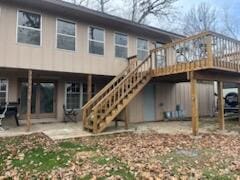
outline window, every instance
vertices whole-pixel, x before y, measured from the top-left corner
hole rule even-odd
[[[137,52],[138,58],[139,60],[143,60],[147,57],[149,52],[148,51],[148,41],[143,39],[138,38],[137,41]]]
[[[76,27],[75,23],[69,22],[63,20],[57,19],[57,48],[62,49],[75,51],[75,47],[76,31]]]
[[[94,27],[90,27],[89,30],[89,53],[101,55],[104,55],[104,30],[99,28]]]
[[[76,82],[71,82],[73,83],[66,83],[65,88],[65,100],[66,108],[69,109],[80,109],[81,105],[81,84]]]
[[[27,12],[23,11],[18,11],[17,34],[17,42],[22,43],[30,44],[32,45],[36,45],[40,46],[41,44],[41,16],[37,14]]]
[[[128,36],[124,34],[118,33],[116,33],[115,36],[115,57],[123,58],[127,58],[128,56]]]
[[[157,52],[155,56],[156,60],[155,63],[156,61],[156,67],[165,67],[166,63],[165,52],[164,50],[161,50],[157,51]],[[164,45],[162,43],[156,42],[156,48],[160,48]]]
[[[5,79],[0,79],[0,104],[3,104],[7,102],[8,100],[8,81]]]

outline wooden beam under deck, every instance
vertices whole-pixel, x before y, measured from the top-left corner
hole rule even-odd
[[[240,84],[240,78],[239,74],[235,73],[229,73],[221,71],[207,70],[203,71],[195,71],[195,76],[198,80],[215,81],[229,82],[234,83]]]
[[[88,76],[87,87],[87,94],[88,102],[92,97],[92,75],[89,74]]]
[[[218,92],[218,114],[219,128],[222,130],[226,129],[225,128],[224,110],[224,104],[223,89],[223,82],[219,81],[217,82]]]
[[[28,70],[28,84],[27,99],[27,126],[26,131],[30,131],[31,125],[31,112],[32,96],[32,70]]]
[[[240,124],[240,84],[238,84],[238,112],[239,118],[238,116],[239,122],[239,126]]]
[[[191,91],[192,107],[192,127],[193,135],[196,136],[198,135],[199,123],[199,112],[198,101],[197,84],[197,80],[194,75],[194,72],[191,72],[190,75]]]

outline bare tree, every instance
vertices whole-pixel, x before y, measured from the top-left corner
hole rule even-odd
[[[190,11],[186,13],[181,23],[182,25],[182,30],[185,35],[190,35],[205,31],[214,31],[216,30],[218,21],[217,16],[217,10],[214,8],[210,6],[212,5],[205,3],[201,3],[196,7],[192,7]]]
[[[240,25],[236,22],[238,22],[238,20],[231,16],[229,11],[226,9],[224,9],[223,20],[223,33],[236,39],[239,39],[240,37]]]
[[[129,0],[127,2],[128,7],[130,8],[129,11],[129,19],[133,21],[141,24],[144,23],[148,16],[149,17],[151,15],[158,18],[168,17],[168,16],[174,12],[172,10],[174,9],[173,5],[177,0]]]
[[[109,0],[97,0],[98,5],[98,9],[102,12],[106,12],[106,5],[111,1]]]

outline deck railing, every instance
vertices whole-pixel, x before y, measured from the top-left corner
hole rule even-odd
[[[207,68],[212,68],[215,66],[219,68],[225,68],[230,70],[239,72],[240,60],[240,42],[234,39],[216,33],[210,32],[204,32],[204,33],[178,40],[151,51],[154,55],[151,56],[154,58],[154,71],[155,75],[162,75],[189,71]]]
[[[213,61],[214,59],[213,65],[217,67],[222,68],[228,69],[234,71],[240,72],[239,69],[240,71],[240,41],[224,36],[220,34],[214,33],[212,33],[212,41],[213,57]]]

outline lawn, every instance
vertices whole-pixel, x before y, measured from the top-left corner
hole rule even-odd
[[[47,178],[70,179],[152,179],[240,179],[240,136],[231,136],[212,134],[202,134],[198,137],[194,138],[188,135],[172,135],[152,133],[140,134],[128,133],[130,134],[111,135],[73,139],[58,141],[54,141],[43,134],[38,134],[0,139],[0,179],[12,177],[18,179],[40,178],[45,179]]]

